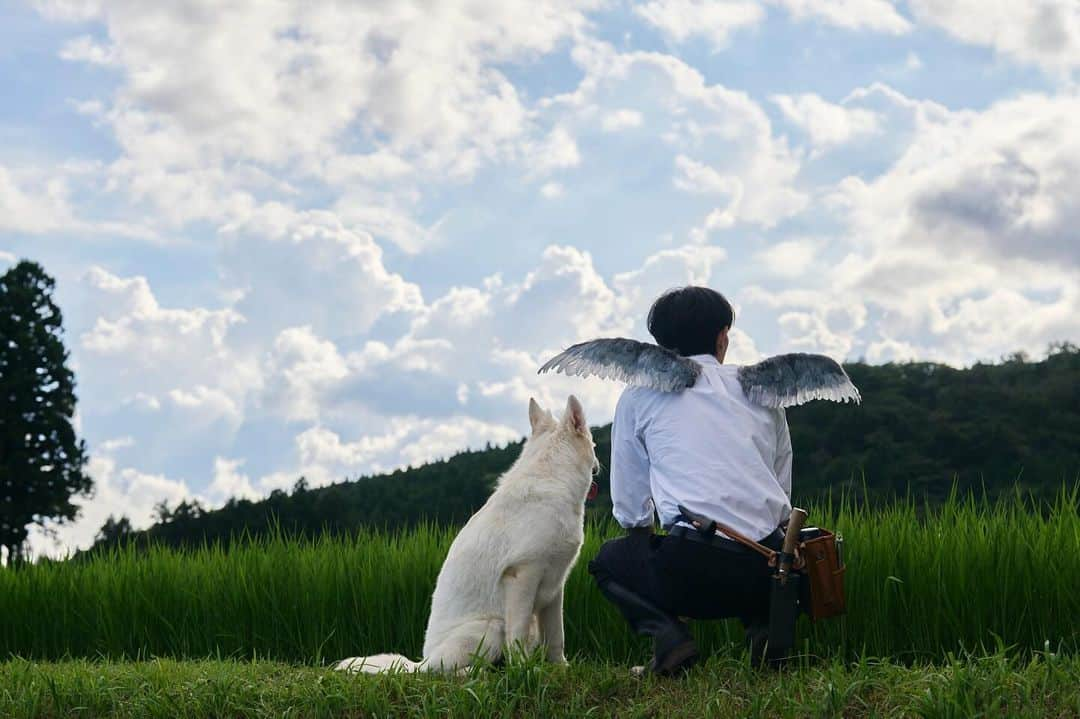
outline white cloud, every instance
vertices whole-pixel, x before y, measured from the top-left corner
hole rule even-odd
[[[1080,267],[1080,253],[1072,229],[1080,225],[1080,203],[1074,190],[1080,180],[1080,137],[1070,129],[1080,107],[1080,99],[1073,96],[1027,95],[995,104],[983,112],[960,112],[921,121],[917,134],[904,154],[888,172],[868,183],[852,177],[841,186],[839,195],[854,225],[854,231],[870,243],[953,248],[954,252],[1061,262]]]
[[[160,307],[145,277],[122,278],[94,266],[84,277],[82,311],[92,319],[92,326],[79,337],[81,372],[107,384],[105,377],[124,381],[131,396],[138,392],[159,395],[175,389],[205,392],[195,388],[207,383],[208,378],[231,394],[242,393],[251,385],[255,368],[234,354],[226,343],[229,332],[244,319],[232,309],[173,309]],[[195,397],[181,394],[172,398],[180,405],[191,405]]]
[[[104,441],[97,446],[98,453],[111,455],[118,450],[133,447],[135,443],[134,439],[130,436],[124,436]]]
[[[395,313],[416,313],[424,304],[419,287],[385,268],[381,248],[368,233],[350,228],[334,213],[323,211],[298,212],[282,205],[267,205],[243,222],[227,226],[223,231],[223,263],[228,284],[245,291],[236,307],[253,325],[276,333],[290,327],[310,325],[318,335],[333,338],[357,335],[367,331],[380,316]]]
[[[65,60],[76,62],[83,62],[95,65],[110,66],[118,64],[118,59],[114,47],[103,46],[96,42],[91,36],[82,35],[67,42],[60,52],[60,57]]]
[[[757,26],[765,20],[768,6],[780,6],[796,20],[811,20],[850,30],[866,30],[897,35],[906,33],[912,29],[911,23],[898,12],[893,0],[653,0],[634,8],[636,13],[675,42],[683,42],[692,37],[701,36],[710,42],[714,50],[720,50],[727,46],[732,34],[738,30]]]
[[[177,225],[200,219],[227,221],[243,217],[260,201],[281,200],[283,188],[265,185],[266,171],[329,183],[377,183],[424,174],[427,179],[467,178],[486,163],[518,156],[526,147],[540,147],[526,107],[501,67],[542,56],[583,31],[595,0],[446,2],[433,6],[422,2],[372,3],[237,2],[198,12],[179,6],[119,0],[107,2],[39,2],[39,9],[50,18],[97,23],[108,38],[100,42],[85,34],[67,43],[60,55],[69,61],[112,66],[122,81],[110,100],[83,105],[114,134],[122,155],[109,167],[110,189],[122,189],[136,202],[148,202],[160,218]],[[554,136],[551,160],[559,168],[573,162],[572,145]],[[369,138],[358,149],[353,137]]]
[[[617,132],[628,129],[636,128],[641,126],[643,122],[642,113],[629,109],[617,109],[606,114],[601,123],[603,130],[607,132]]]
[[[604,157],[590,158],[588,149],[582,150],[584,163],[596,162],[605,167],[626,167],[621,171],[636,179],[638,167],[658,168],[665,164],[673,169],[673,182],[682,189],[696,190],[699,182],[705,192],[722,192],[726,202],[720,207],[705,211],[725,214],[725,220],[713,227],[727,227],[741,222],[770,227],[806,208],[807,195],[793,185],[801,165],[784,138],[774,136],[768,116],[749,95],[707,82],[699,71],[673,56],[642,52],[618,53],[605,43],[579,44],[574,57],[587,73],[575,91],[544,103],[544,108],[577,133],[579,145],[588,148],[582,136],[597,144]],[[601,120],[613,111],[636,111],[642,123],[631,132],[604,133]]]
[[[577,144],[565,127],[556,127],[542,141],[529,145],[526,149],[526,163],[531,174],[542,176],[558,170],[574,167],[580,164],[581,158]]]
[[[291,421],[308,421],[318,419],[319,409],[325,392],[347,377],[350,368],[333,343],[317,337],[309,326],[283,330],[274,341],[266,371],[266,402],[271,407],[278,407],[285,418]]]
[[[198,385],[190,389],[172,389],[166,394],[171,405],[180,411],[183,416],[182,421],[186,431],[191,431],[194,427],[203,426],[208,427],[222,425],[229,431],[235,431],[243,421],[243,411],[238,402],[221,389]]]
[[[773,95],[772,100],[776,103],[788,120],[806,132],[815,149],[822,150],[846,143],[856,138],[877,134],[881,129],[878,115],[870,110],[859,108],[848,108],[843,105],[831,103],[812,93],[796,95]]]
[[[560,197],[564,194],[564,188],[560,183],[554,182],[548,182],[543,185],[540,190],[540,194],[545,198],[550,199],[554,199]]]
[[[652,302],[664,292],[675,287],[690,285],[708,285],[713,276],[715,267],[726,260],[727,254],[724,248],[690,245],[684,247],[660,251],[646,259],[645,263],[639,269],[615,275],[612,284],[618,296],[618,314],[629,319],[634,329],[633,333],[639,336],[646,336],[645,319]]]
[[[797,20],[811,18],[830,25],[850,30],[867,30],[897,35],[906,33],[912,29],[912,24],[896,10],[895,0],[768,0],[783,7]]]
[[[97,266],[86,273],[76,289],[79,301],[76,319],[86,330],[75,333],[74,358],[78,371],[80,407],[87,427],[98,433],[130,435],[135,442],[128,455],[138,467],[162,473],[195,471],[200,452],[226,451],[245,422],[249,397],[258,391],[263,381],[258,349],[239,341],[238,332],[244,318],[231,308],[169,308],[161,306],[144,276],[121,278]]]
[[[840,360],[852,357],[860,331],[866,326],[869,313],[864,299],[858,293],[846,291],[836,287],[817,289],[770,291],[758,286],[748,286],[739,295],[747,304],[764,306],[780,311],[776,321],[781,335],[777,351],[801,351],[823,353]]]
[[[653,0],[634,8],[634,12],[659,29],[676,42],[682,42],[693,36],[700,35],[709,40],[715,50],[726,46],[731,34],[738,29],[757,25],[765,18],[765,10],[757,0]]]
[[[683,155],[678,155],[675,159],[675,163],[678,173],[673,180],[674,184],[678,189],[688,192],[726,196],[730,196],[732,204],[737,205],[742,196],[742,183],[737,176],[730,175],[726,176],[707,166]]]
[[[756,253],[754,259],[763,266],[767,273],[781,277],[793,279],[807,276],[815,267],[815,263],[820,247],[820,241],[808,238],[799,238],[776,243]]]
[[[1035,64],[1049,71],[1066,72],[1080,68],[1080,5],[1073,0],[1026,0],[1022,3],[1011,0],[909,0],[909,5],[916,18],[921,22],[938,26],[954,37],[964,42],[991,47],[998,53],[1022,62]]]
[[[263,494],[254,489],[248,476],[240,472],[240,468],[245,464],[244,460],[214,457],[213,479],[207,489],[207,493],[213,498],[216,503],[223,503],[231,498],[256,500],[260,498]]]
[[[481,447],[487,443],[502,444],[520,439],[521,431],[506,426],[483,422],[468,416],[455,416],[442,419],[426,419],[404,416],[391,419],[383,434],[363,436],[351,442],[343,440],[337,433],[322,427],[313,427],[297,436],[296,441],[299,464],[292,476],[304,476],[312,486],[320,486],[358,475],[361,467],[372,471],[382,471],[401,466],[419,464],[450,456],[464,449]],[[260,483],[266,490],[281,483],[283,475],[270,475]]]
[[[120,467],[115,459],[106,455],[92,455],[85,471],[95,481],[93,498],[73,501],[80,507],[80,516],[76,521],[62,525],[51,525],[55,538],[49,536],[38,528],[33,528],[28,542],[35,556],[64,556],[75,549],[85,549],[91,545],[97,532],[109,516],[127,516],[136,528],[146,527],[154,521],[154,506],[163,501],[173,505],[193,496],[186,482],[169,479],[163,475],[144,473],[130,467]]]
[[[13,232],[39,234],[53,231],[65,227],[73,222],[68,202],[68,186],[61,177],[39,182],[33,184],[18,182],[16,177],[4,166],[0,164],[0,232]]]
[[[993,359],[1020,349],[1039,357],[1051,342],[1076,337],[1080,328],[1080,255],[1072,236],[1080,221],[1080,205],[1071,189],[1080,183],[1080,143],[1068,129],[1080,106],[1073,95],[1028,95],[995,103],[982,111],[950,111],[930,103],[916,102],[880,85],[850,94],[851,103],[875,102],[893,143],[906,136],[907,142],[881,176],[869,179],[849,177],[840,182],[828,205],[848,223],[843,241],[822,244],[822,261],[799,291],[770,292],[760,289],[745,294],[751,301],[783,310],[778,322],[783,343],[790,348],[826,347],[833,351],[861,352],[873,360],[920,358],[965,365],[978,359]],[[759,258],[771,264],[792,248],[783,243],[764,251]]]
[[[507,423],[507,417],[519,417],[531,395],[550,405],[565,403],[566,394],[576,392],[597,422],[607,421],[621,388],[618,384],[535,374],[542,361],[572,343],[601,336],[645,335],[644,320],[649,304],[661,292],[674,286],[707,283],[726,253],[720,248],[691,246],[657,252],[636,269],[615,275],[609,282],[596,271],[590,255],[571,247],[553,246],[544,251],[537,267],[516,281],[490,277],[481,287],[454,287],[417,315],[406,334],[391,345],[368,341],[362,350],[346,354],[349,377],[324,387],[320,418],[328,430],[356,432],[358,425],[381,437],[386,433],[381,428],[404,406],[426,406],[428,418],[455,417],[467,403],[470,415],[489,423]]]

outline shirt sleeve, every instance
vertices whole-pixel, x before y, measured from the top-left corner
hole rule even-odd
[[[624,391],[617,405],[612,428],[611,445],[610,491],[613,504],[613,515],[622,527],[627,528],[653,525],[653,509],[650,485],[649,459],[644,443],[639,437],[632,391]]]
[[[791,495],[792,459],[793,454],[788,424],[786,418],[786,411],[782,408],[778,408],[778,434],[774,470],[779,483],[790,501]]]

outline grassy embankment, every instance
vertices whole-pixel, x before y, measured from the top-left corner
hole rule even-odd
[[[583,662],[563,669],[526,662],[462,677],[345,675],[321,668],[265,662],[161,660],[133,663],[75,661],[56,664],[35,664],[21,660],[0,664],[0,716],[10,719],[117,717],[135,719],[286,717],[294,718],[367,717],[666,717],[934,717],[962,719],[983,716],[1046,718],[1080,716],[1080,660],[1040,653],[1022,661],[999,654],[930,666],[905,666],[868,660],[846,665],[836,662],[801,667],[781,674],[758,672],[731,658],[714,658],[682,680],[631,679],[625,666]]]

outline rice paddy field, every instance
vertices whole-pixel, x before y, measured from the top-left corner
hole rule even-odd
[[[34,565],[0,573],[0,717],[105,716],[669,716],[672,705],[703,716],[1080,716],[1080,591],[1080,523],[1075,492],[1036,512],[1020,497],[995,502],[954,498],[938,511],[924,511],[911,501],[875,511],[844,506],[811,508],[811,520],[844,534],[849,613],[842,618],[799,626],[803,659],[782,674],[751,671],[743,652],[737,623],[698,623],[693,628],[710,660],[682,681],[632,680],[625,668],[648,659],[648,642],[630,635],[620,617],[591,584],[583,560],[573,570],[565,596],[569,669],[525,661],[460,677],[350,677],[327,671],[327,665],[343,657],[392,651],[418,657],[436,573],[453,537],[453,530],[429,527],[398,533],[363,532],[348,538],[293,539],[276,537],[222,550],[216,546],[187,551],[123,549],[86,560]],[[582,558],[591,557],[610,530],[590,526]]]

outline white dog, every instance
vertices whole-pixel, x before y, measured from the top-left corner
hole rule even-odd
[[[374,673],[387,670],[455,670],[467,666],[476,655],[495,661],[516,645],[528,652],[543,642],[547,660],[564,664],[563,590],[565,582],[583,544],[584,504],[597,463],[592,437],[579,401],[571,395],[562,418],[558,421],[531,398],[528,410],[532,432],[515,464],[500,478],[492,495],[464,526],[452,544],[436,582],[421,662],[415,662],[394,653],[342,660],[336,669]]]

